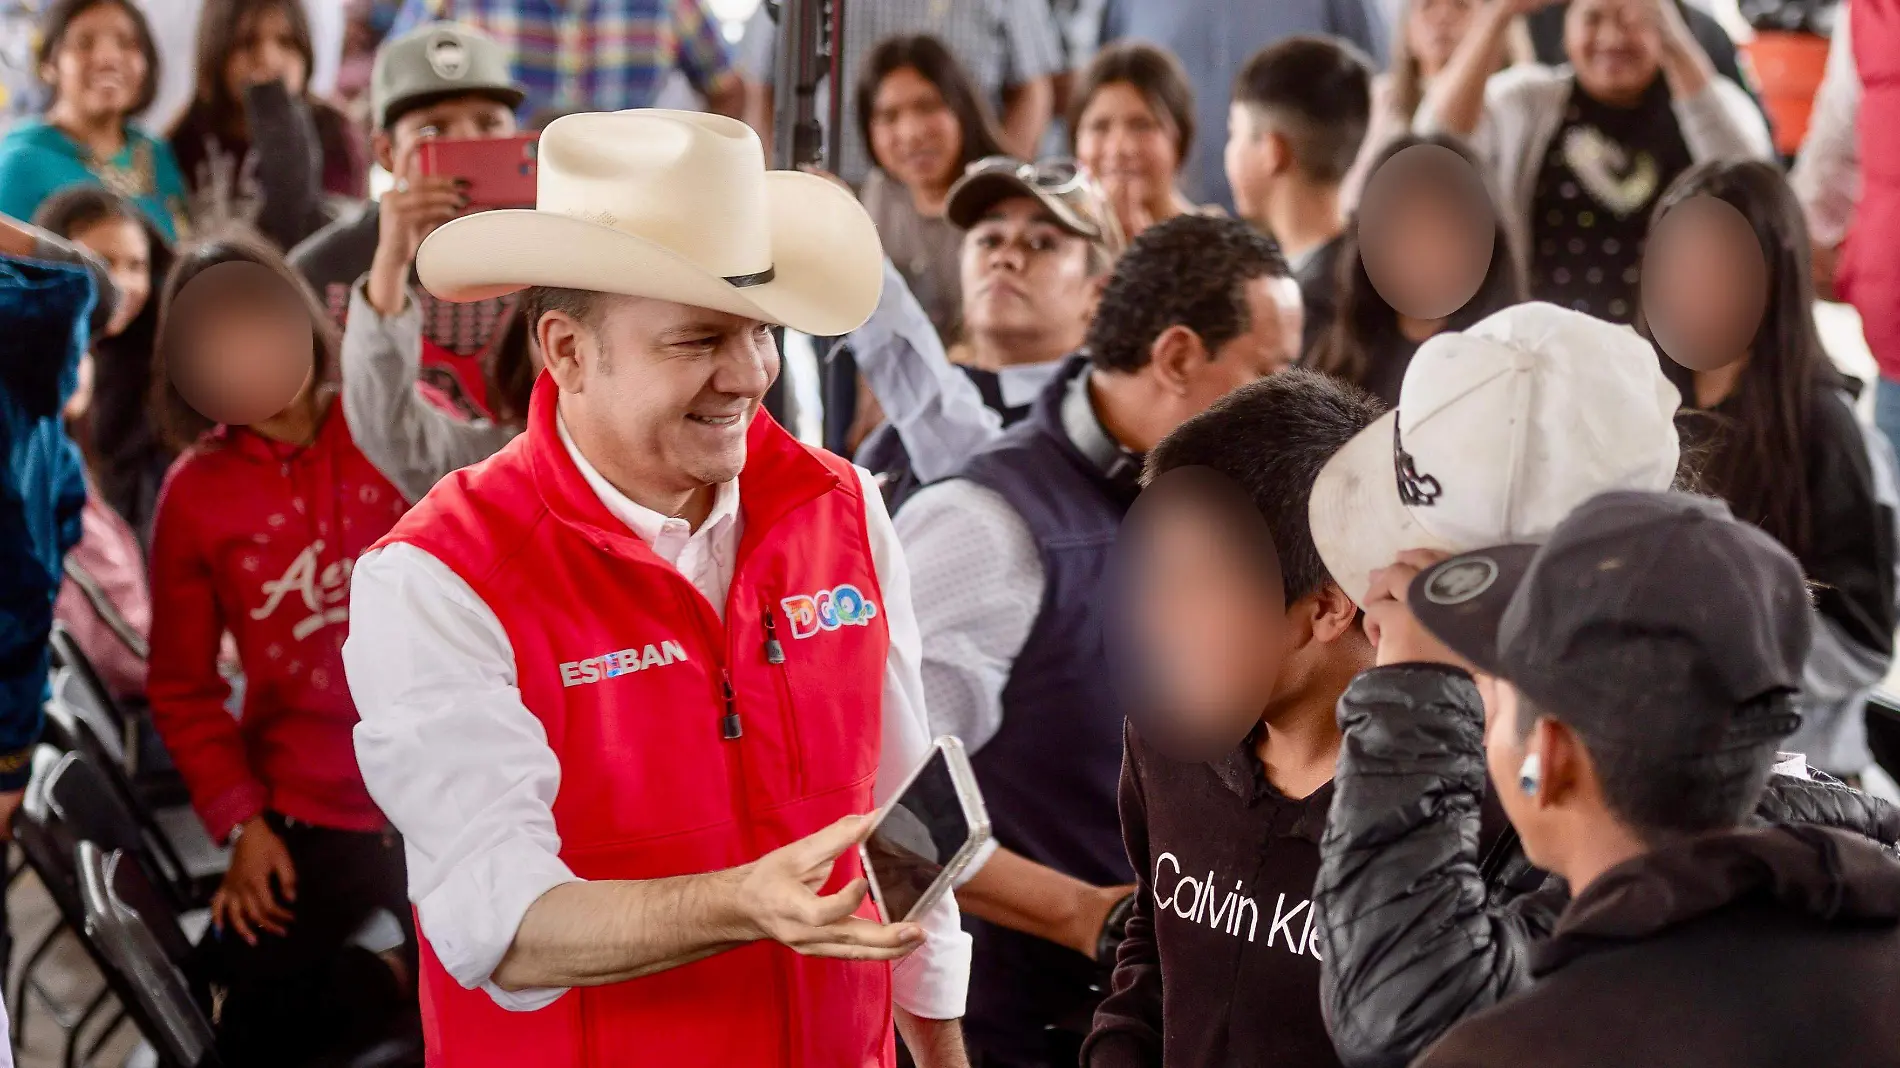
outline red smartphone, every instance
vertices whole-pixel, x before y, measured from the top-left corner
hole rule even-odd
[[[458,178],[465,182],[470,210],[535,207],[537,191],[537,133],[528,133],[500,139],[432,139],[421,142],[417,150],[417,160],[422,175]]]

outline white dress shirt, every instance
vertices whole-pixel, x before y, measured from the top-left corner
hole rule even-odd
[[[505,992],[490,981],[529,907],[551,888],[578,879],[559,857],[560,842],[551,807],[559,788],[561,768],[540,721],[521,702],[512,647],[498,619],[473,590],[438,559],[412,545],[398,544],[361,556],[353,570],[350,635],[343,650],[350,683],[362,719],[354,735],[362,772],[373,797],[405,837],[410,892],[421,926],[446,970],[467,988],[481,987],[502,1007],[525,1012],[547,1006],[566,992],[563,988]],[[891,644],[883,684],[883,733],[875,799],[881,805],[923,759],[931,741],[919,671],[921,645],[903,553],[871,476],[859,470],[867,506],[866,521]],[[719,607],[727,600],[742,524],[737,481],[718,486],[713,511],[699,529],[639,506],[614,489],[577,450],[562,426],[561,439],[588,484],[611,512]],[[971,951],[953,897],[948,895],[921,919],[928,941],[894,968],[894,1002],[920,1018],[953,1019],[963,1015]]]

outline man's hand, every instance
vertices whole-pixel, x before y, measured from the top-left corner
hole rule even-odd
[[[1401,553],[1394,564],[1373,573],[1363,607],[1366,614],[1365,629],[1376,650],[1376,664],[1380,666],[1403,663],[1433,663],[1454,666],[1470,671],[1471,666],[1423,628],[1416,619],[1407,602],[1408,589],[1419,573],[1448,558],[1449,554],[1432,550],[1409,550]]]
[[[0,842],[10,841],[12,837],[12,821],[23,801],[25,789],[0,792]]]
[[[1089,888],[1083,896],[1070,946],[1093,960],[1100,957],[1104,931],[1108,920],[1115,908],[1136,891],[1135,885]]]
[[[399,313],[404,306],[409,274],[421,243],[436,228],[460,214],[468,205],[457,178],[416,176],[399,180],[397,187],[384,194],[380,201],[378,245],[373,259],[365,296],[380,315],[387,317]]]
[[[804,955],[859,960],[892,960],[909,954],[922,944],[926,935],[918,924],[881,924],[853,915],[866,896],[867,882],[857,878],[834,894],[820,897],[818,892],[828,880],[839,856],[862,841],[872,825],[869,816],[849,816],[810,836],[766,855],[757,862],[738,869],[737,905],[747,927],[747,939],[772,939]]]
[[[210,904],[213,922],[221,929],[234,930],[247,944],[257,945],[257,931],[283,936],[294,916],[289,907],[296,899],[296,872],[286,847],[261,815],[244,824],[234,846],[231,865]]]

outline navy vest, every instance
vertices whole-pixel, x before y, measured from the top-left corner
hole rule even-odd
[[[888,510],[893,514],[923,485],[915,473],[910,455],[895,427],[886,421],[867,435],[852,460],[878,478]],[[1005,403],[1000,377],[996,372],[963,365],[955,365],[976,385],[986,406],[998,413],[1005,428],[1012,426],[1028,415],[1033,405],[1028,404],[1012,407]]]
[[[1076,376],[1088,372],[1085,358],[1072,359],[1034,402],[1028,416],[968,462],[958,475],[999,493],[1027,523],[1041,556],[1046,584],[1041,609],[1002,693],[1002,728],[972,759],[999,845],[1096,886],[1133,883],[1119,822],[1117,796],[1122,760],[1123,715],[1117,706],[1107,658],[1105,620],[1110,555],[1131,497],[1108,480],[1072,443],[1062,423],[1062,402]],[[965,916],[975,944],[966,1027],[974,1045],[991,1054],[1036,1061],[1045,1049],[1044,1028],[1085,1033],[1107,981],[1107,971],[1071,949]]]

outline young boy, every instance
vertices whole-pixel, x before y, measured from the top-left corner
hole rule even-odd
[[[1341,207],[1341,188],[1356,160],[1370,120],[1371,63],[1351,45],[1330,37],[1293,35],[1264,49],[1247,62],[1236,81],[1230,113],[1226,168],[1239,215],[1278,239],[1301,285],[1306,312],[1302,352],[1309,353],[1333,320],[1335,265],[1345,222]]]
[[[1210,468],[1245,491],[1277,549],[1278,571],[1261,567],[1261,539],[1233,536],[1231,516],[1171,497],[1141,524],[1132,562],[1140,577],[1137,616],[1161,623],[1145,637],[1160,673],[1190,680],[1199,704],[1261,711],[1247,739],[1211,763],[1185,763],[1165,756],[1130,722],[1119,802],[1128,851],[1139,881],[1109,996],[1099,1010],[1083,1059],[1088,1068],[1162,1064],[1173,1066],[1338,1063],[1320,1008],[1318,926],[1310,904],[1340,738],[1333,707],[1353,677],[1374,663],[1356,608],[1318,558],[1307,519],[1309,493],[1325,462],[1381,413],[1371,396],[1312,371],[1290,370],[1241,388],[1164,439],[1148,457],[1149,485],[1185,468]]]
[[[423,176],[417,161],[418,149],[426,139],[504,139],[518,133],[514,111],[525,94],[511,79],[506,52],[491,37],[455,23],[429,23],[383,43],[376,54],[370,90],[375,161],[397,179],[395,187],[380,199],[318,231],[290,252],[290,261],[321,296],[339,325],[346,320],[353,288],[380,264],[382,274],[408,279],[417,247],[431,231],[466,208],[452,176]],[[488,408],[481,359],[512,301],[504,298],[457,305],[440,301],[411,286],[420,308],[423,331],[422,378],[462,414],[485,414]],[[382,286],[370,293],[371,304],[383,316],[397,316],[405,300],[403,286]]]
[[[1679,493],[1615,492],[1587,501],[1539,547],[1520,543],[1478,550],[1433,565],[1400,587],[1428,554],[1413,555],[1381,577],[1398,595],[1369,611],[1372,631],[1415,625],[1482,674],[1489,774],[1530,861],[1564,880],[1575,894],[1552,933],[1531,955],[1532,985],[1512,1000],[1462,1023],[1414,1065],[1420,1068],[1668,1064],[1691,1068],[1765,1068],[1799,1062],[1834,1065],[1893,1064],[1900,1045],[1900,865],[1877,844],[1847,831],[1809,827],[1747,827],[1783,741],[1801,721],[1794,709],[1813,624],[1809,593],[1797,560],[1759,528],[1734,518],[1721,502]]]

